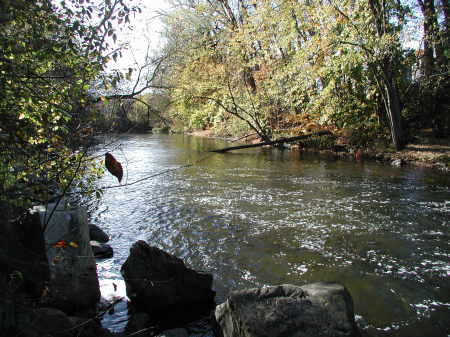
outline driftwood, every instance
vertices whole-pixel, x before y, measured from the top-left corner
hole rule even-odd
[[[333,134],[329,131],[323,130],[325,131],[321,131],[305,135],[298,136],[285,138],[282,138],[272,141],[261,142],[256,144],[252,144],[236,146],[228,147],[216,150],[212,150],[208,152],[212,152],[219,153],[224,153],[228,151],[242,149],[250,148],[259,147],[266,145],[277,145],[285,143],[288,143],[309,138],[311,137],[318,136],[328,135]]]

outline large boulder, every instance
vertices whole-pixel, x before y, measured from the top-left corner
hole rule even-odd
[[[0,336],[16,336],[21,326],[20,320],[30,303],[38,302],[45,290],[50,277],[48,264],[45,252],[45,245],[40,224],[39,216],[30,214],[24,209],[17,208],[0,201]]]
[[[292,285],[285,285],[243,290],[232,292],[227,301],[216,308],[216,320],[222,329],[224,337],[260,337],[264,336],[277,337],[285,336],[294,337],[358,337],[359,333],[354,320],[353,304],[351,296],[344,286],[334,283],[314,283],[300,287]]]
[[[19,335],[26,337],[38,337],[51,335],[57,337],[75,337],[75,329],[69,317],[63,312],[57,309],[51,308],[39,308],[28,313],[27,317],[22,320]]]
[[[49,304],[67,313],[84,315],[95,311],[100,297],[100,292],[95,263],[90,243],[89,231],[86,212],[81,208],[67,208],[62,201],[59,206],[53,203],[47,206],[37,206],[33,208],[40,216],[43,228],[48,262],[50,266],[50,289]]]
[[[44,239],[40,225],[40,217],[36,214],[30,214],[24,210],[14,209],[10,206],[4,203],[0,203],[0,298],[3,299],[6,295],[14,292],[16,297],[18,292],[22,294],[27,298],[36,299],[41,296],[50,277],[48,264],[45,252],[45,244]]]
[[[166,315],[170,311],[172,318],[181,311],[187,316],[198,308],[199,312],[211,310],[214,305],[214,293],[211,289],[213,279],[211,274],[200,273],[186,267],[182,260],[155,247],[151,247],[145,241],[138,241],[131,246],[130,255],[121,268],[121,272],[126,283],[127,294],[133,306],[140,311],[149,312],[153,317]]]
[[[17,326],[13,329],[5,330],[1,330],[3,336],[38,337],[46,336],[61,337],[115,337],[107,330],[101,327],[100,323],[96,320],[91,318],[69,317],[66,313],[54,308],[44,307],[35,309],[29,308],[22,308],[19,315],[17,315]]]

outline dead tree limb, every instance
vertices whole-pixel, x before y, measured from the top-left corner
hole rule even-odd
[[[273,141],[269,141],[261,142],[256,144],[252,144],[236,146],[228,147],[216,150],[208,151],[211,152],[220,153],[224,153],[233,150],[244,149],[249,148],[260,147],[266,145],[277,145],[285,143],[288,143],[296,141],[305,139],[316,136],[330,135],[333,134],[329,131],[324,130],[306,135],[296,136],[295,137],[281,138]]]

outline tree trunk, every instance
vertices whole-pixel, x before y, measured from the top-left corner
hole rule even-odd
[[[423,69],[424,73],[427,78],[433,74],[435,65],[434,52],[436,53],[438,60],[442,60],[443,54],[442,48],[439,47],[439,43],[436,43],[438,38],[438,25],[435,7],[434,4],[434,0],[418,0],[422,13],[424,17],[423,29],[424,35],[424,46],[423,65]]]
[[[450,2],[447,0],[441,0],[441,7],[444,15],[444,26],[441,33],[443,35],[442,42],[444,57],[445,57],[443,61],[445,66],[448,66],[449,56],[445,55],[445,51],[449,52],[450,50]]]
[[[384,82],[386,94],[386,106],[390,124],[391,135],[394,146],[397,151],[402,149],[403,145],[403,132],[401,120],[401,106],[397,88],[392,78],[386,77],[390,75],[385,73],[385,77]]]
[[[383,100],[390,124],[391,137],[394,146],[397,151],[403,148],[403,132],[401,120],[401,105],[397,87],[395,80],[396,59],[394,55],[393,55],[379,61],[377,67],[374,68],[378,87],[383,98]],[[374,20],[378,37],[380,38],[386,33],[389,22],[385,15],[385,10],[382,3],[377,0],[368,0]]]

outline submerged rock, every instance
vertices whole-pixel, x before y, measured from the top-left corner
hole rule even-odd
[[[109,241],[110,239],[108,235],[102,229],[95,225],[91,224],[89,224],[89,232],[90,240],[95,241],[102,243],[105,243]]]
[[[126,283],[127,293],[132,305],[140,311],[149,312],[153,317],[160,316],[164,317],[169,310],[171,319],[175,319],[177,312],[187,317],[194,312],[207,312],[213,308],[215,292],[211,290],[213,278],[211,274],[197,272],[185,266],[182,260],[155,247],[151,247],[145,241],[138,241],[131,246],[130,255],[121,268],[121,272]]]
[[[353,304],[351,296],[344,286],[334,283],[314,283],[300,287],[292,285],[285,285],[243,290],[232,292],[227,301],[216,308],[216,320],[222,329],[224,337],[260,337],[264,336],[277,337],[285,336],[296,337],[356,337],[360,335],[354,320]]]
[[[102,243],[95,241],[90,241],[92,251],[95,258],[108,258],[113,257],[113,249],[110,245],[103,243]]]

